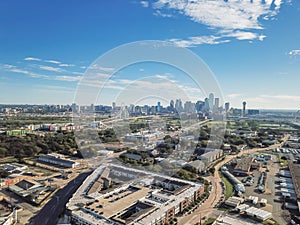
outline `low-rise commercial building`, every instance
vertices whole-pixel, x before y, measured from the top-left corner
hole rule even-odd
[[[269,212],[261,209],[255,208],[257,207],[251,207],[249,208],[245,211],[246,215],[247,215],[259,221],[264,221],[272,217],[272,213]]]
[[[223,156],[223,150],[219,149],[217,149],[210,151],[206,152],[203,154],[199,156],[198,155],[198,159],[202,160],[206,165],[207,163],[207,165],[220,158]]]
[[[78,166],[79,164],[80,163],[71,160],[65,159],[60,155],[55,155],[49,154],[47,155],[41,156],[38,158],[38,162],[43,163],[49,164],[53,166],[55,166],[67,168],[74,168]]]

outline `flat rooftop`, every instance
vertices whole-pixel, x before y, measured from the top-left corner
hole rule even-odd
[[[109,218],[113,216],[117,213],[132,205],[137,202],[137,200],[141,199],[147,196],[150,191],[150,189],[145,187],[141,187],[138,189],[134,190],[129,188],[129,189],[123,192],[116,195],[112,195],[111,197],[107,198],[102,198],[95,202],[87,208],[91,210],[103,215],[105,218]]]
[[[296,164],[291,161],[289,161],[289,167],[291,174],[295,190],[297,198],[300,200],[300,164]]]
[[[252,163],[254,159],[253,157],[246,157],[244,158],[243,158],[237,161],[237,165],[233,168],[235,169],[233,170],[244,171],[248,172],[250,169]]]

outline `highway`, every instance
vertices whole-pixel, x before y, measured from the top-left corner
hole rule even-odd
[[[215,165],[215,170],[214,175],[209,177],[208,180],[211,181],[212,185],[212,189],[208,198],[200,207],[191,214],[188,215],[179,219],[178,224],[181,225],[193,225],[199,223],[199,215],[208,217],[215,213],[217,209],[213,207],[215,207],[220,201],[222,196],[222,189],[221,182],[222,180],[219,173],[219,169],[225,164],[237,157],[239,157],[245,154],[252,154],[258,152],[266,151],[282,147],[285,142],[289,139],[290,135],[286,134],[282,139],[280,143],[264,148],[255,148],[247,150],[242,151],[239,153],[235,155],[227,155],[224,160],[221,161]]]
[[[86,172],[79,175],[74,179],[68,183],[65,187],[59,190],[51,199],[37,214],[37,215],[30,220],[29,225],[56,225],[60,215],[62,214],[65,208],[66,204],[73,194],[75,192],[90,173],[91,172]]]

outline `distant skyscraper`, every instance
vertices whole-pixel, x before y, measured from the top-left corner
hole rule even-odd
[[[214,106],[217,108],[219,108],[219,104],[220,100],[219,98],[215,98],[215,102]]]
[[[94,104],[91,104],[90,108],[91,112],[94,112],[95,110]]]
[[[77,113],[77,107],[76,103],[73,103],[71,106],[72,111],[73,113]]]
[[[228,112],[230,108],[230,104],[231,103],[227,102],[225,104],[225,111]]]
[[[205,98],[204,103],[204,109],[205,111],[209,111],[210,110],[209,99],[207,98]]]
[[[243,104],[242,116],[244,117],[246,114],[246,105],[247,103],[245,101],[241,104]]]
[[[116,103],[114,101],[112,104],[112,108],[114,111],[116,107]]]
[[[160,112],[161,110],[161,103],[159,102],[157,102],[157,112]]]
[[[188,113],[194,113],[195,111],[195,107],[194,103],[193,103],[190,101],[186,101],[184,105],[184,111]]]
[[[176,99],[175,107],[178,112],[181,112],[183,110],[182,103],[181,99]]]
[[[170,102],[170,108],[173,109],[174,109],[174,101],[172,99]]]
[[[198,113],[199,112],[203,110],[204,102],[202,101],[197,101],[195,106]]]
[[[214,99],[214,95],[215,94],[211,93],[209,95],[209,109],[212,109],[213,107]]]

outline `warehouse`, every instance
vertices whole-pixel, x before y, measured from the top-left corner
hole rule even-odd
[[[228,206],[234,207],[235,208],[240,205],[240,204],[244,202],[244,199],[239,197],[231,196],[233,197],[229,197],[226,201],[225,204]]]
[[[272,213],[269,212],[264,210],[259,209],[255,207],[251,207],[249,208],[245,211],[247,215],[252,217],[253,218],[258,220],[259,221],[264,221],[272,217]]]
[[[78,166],[80,164],[77,162],[65,159],[58,155],[54,155],[48,154],[49,155],[41,156],[38,159],[38,161],[41,163],[45,163],[50,164],[54,166],[69,168],[74,168]]]
[[[253,162],[254,158],[252,157],[247,157],[243,158],[237,161],[237,165],[235,167],[233,171],[234,174],[239,175],[246,176],[251,174],[251,166]]]

